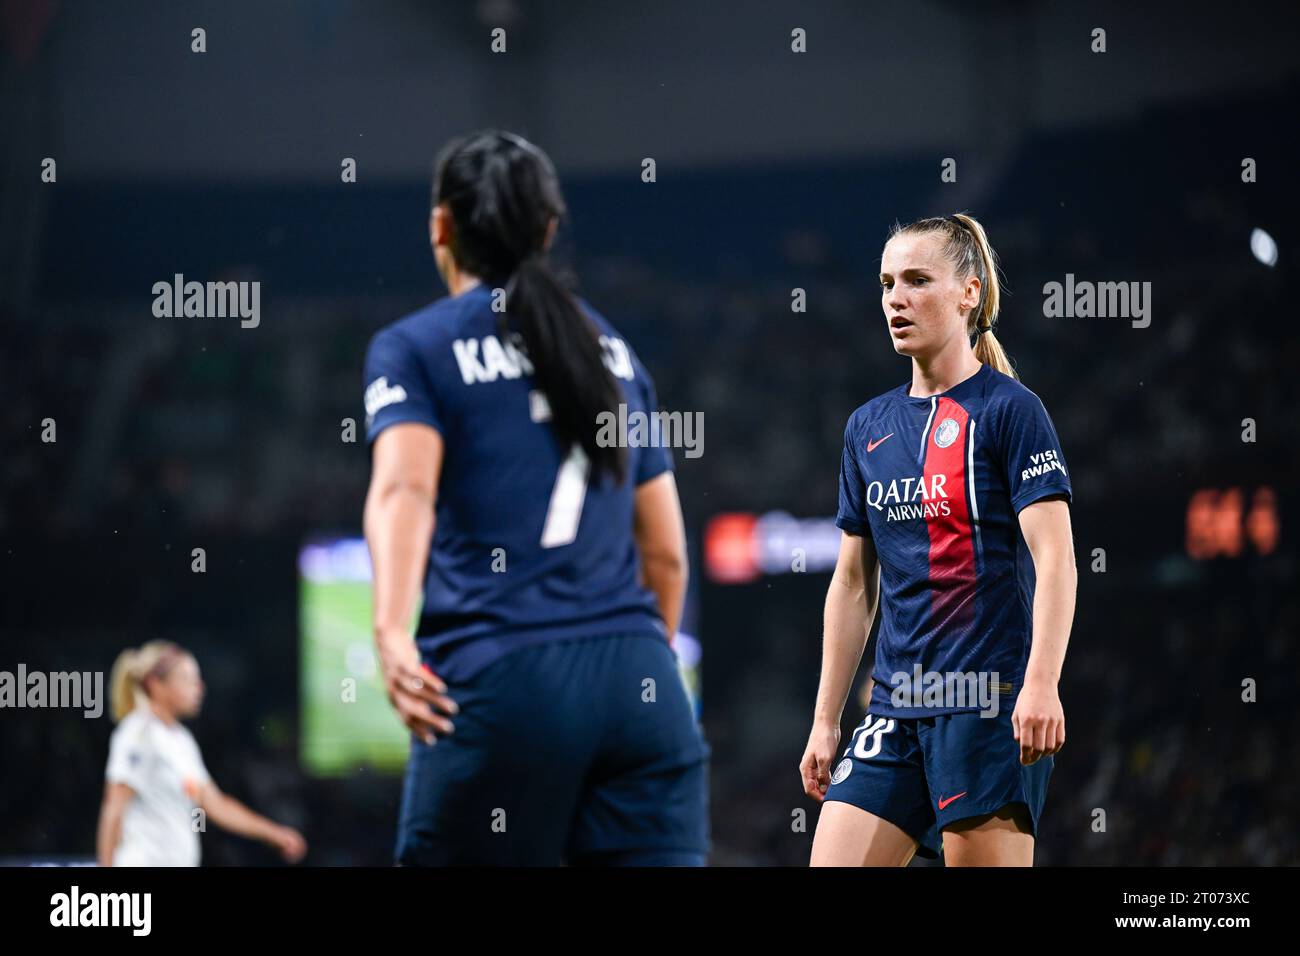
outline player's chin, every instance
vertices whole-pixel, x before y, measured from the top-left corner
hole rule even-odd
[[[914,357],[922,351],[918,343],[914,338],[906,336],[891,335],[892,344],[896,353],[909,358]]]

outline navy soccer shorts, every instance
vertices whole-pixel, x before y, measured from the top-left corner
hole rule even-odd
[[[708,748],[699,731],[671,649],[662,639],[641,634],[552,641],[530,645],[506,654],[463,683],[448,682],[448,693],[459,704],[454,733],[429,746],[413,736],[403,793],[396,853],[398,865],[703,865],[709,846],[707,803]]]
[[[918,855],[937,859],[942,848],[942,828],[959,820],[993,813],[1010,804],[1023,804],[1028,810],[1035,838],[1054,759],[1047,756],[1026,767],[1019,762],[1019,745],[1012,735],[1011,709],[1001,709],[996,716],[984,717],[974,712],[919,718],[866,717],[853,734],[841,760],[834,767],[825,800],[849,803],[891,822],[918,841]]]

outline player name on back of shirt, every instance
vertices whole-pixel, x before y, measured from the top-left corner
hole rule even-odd
[[[488,335],[481,338],[465,338],[452,341],[452,349],[463,380],[466,385],[495,382],[499,379],[513,380],[533,373],[533,368],[519,340],[502,342],[496,335]],[[621,338],[602,334],[599,338],[605,364],[615,377],[630,381],[635,377],[629,349]]]

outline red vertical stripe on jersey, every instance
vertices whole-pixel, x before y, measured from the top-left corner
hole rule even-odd
[[[969,417],[961,405],[947,398],[939,398],[927,439],[923,474],[927,494],[935,487],[936,476],[943,475],[943,489],[947,497],[934,496],[925,503],[933,506],[926,518],[930,542],[929,555],[932,604],[931,633],[941,633],[968,626],[973,621],[976,568],[967,493],[966,447]],[[958,429],[955,438],[945,447],[939,447],[935,440],[944,422],[950,419],[957,423]],[[946,500],[950,513],[943,515],[941,505]]]

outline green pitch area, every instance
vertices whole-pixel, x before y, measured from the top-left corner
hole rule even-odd
[[[405,767],[409,736],[386,699],[370,632],[371,594],[369,582],[355,581],[314,582],[303,578],[300,582],[300,661],[301,711],[300,759],[306,771],[318,776],[342,776],[366,767],[395,773]]]

